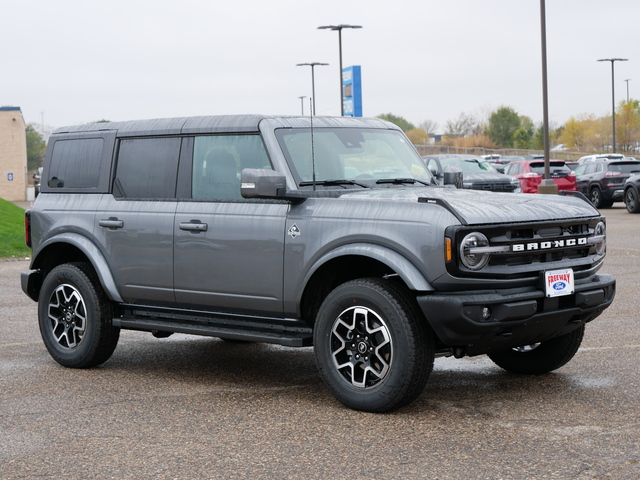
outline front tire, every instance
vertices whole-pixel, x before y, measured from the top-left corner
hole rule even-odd
[[[434,358],[433,336],[413,300],[404,289],[386,280],[371,278],[351,281],[340,285],[329,294],[319,310],[314,331],[315,356],[321,376],[335,397],[347,407],[358,410],[372,412],[387,412],[408,404],[420,395],[432,370]]]
[[[569,362],[577,352],[583,339],[585,329],[584,325],[579,328],[559,337],[528,346],[520,347],[489,354],[489,358],[497,365],[507,371],[515,373],[536,375],[537,374],[544,374],[557,369]]]
[[[624,200],[626,208],[629,213],[640,213],[640,200],[639,196],[638,191],[632,187],[628,187],[624,194]]]
[[[46,347],[53,359],[63,366],[75,368],[88,368],[101,364],[109,359],[116,347],[119,337],[120,330],[111,324],[114,314],[113,307],[103,290],[92,268],[84,263],[70,263],[60,265],[53,269],[44,280],[39,297],[38,311],[40,332]]]

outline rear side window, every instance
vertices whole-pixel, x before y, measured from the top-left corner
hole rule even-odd
[[[93,139],[80,139],[60,140],[55,142],[49,166],[47,184],[51,188],[67,188],[71,189],[84,188],[96,188],[99,182],[102,153],[104,140],[101,138]]]
[[[176,192],[176,181],[181,139],[176,137],[163,137],[159,138],[146,138],[124,139],[120,141],[116,174],[113,191],[114,196],[136,199],[158,199],[175,198]]]

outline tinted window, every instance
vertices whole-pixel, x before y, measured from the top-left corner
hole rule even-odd
[[[61,140],[55,142],[49,167],[47,185],[52,188],[97,188],[99,181],[102,151],[103,145],[103,138],[95,139],[81,139]]]
[[[218,135],[196,137],[194,143],[192,179],[192,198],[204,200],[243,200],[240,191],[240,173],[245,168],[257,168],[268,169],[272,168],[260,136],[256,135]]]
[[[568,174],[573,171],[563,163],[565,162],[550,162],[550,174]],[[543,162],[530,163],[530,170],[535,173],[540,175],[544,175],[545,166]]]
[[[637,172],[640,171],[640,162],[630,162],[628,163],[615,163],[609,164],[608,169],[610,171],[625,173]]]
[[[120,141],[116,175],[114,186],[114,195],[129,198],[146,198],[151,199],[174,198],[176,189],[176,180],[181,138],[161,138],[125,139]]]

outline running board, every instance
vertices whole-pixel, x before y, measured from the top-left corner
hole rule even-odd
[[[162,316],[147,313],[129,311],[124,316],[113,319],[113,326],[123,329],[156,332],[178,333],[217,337],[232,340],[278,344],[283,346],[296,347],[312,346],[313,334],[310,328],[291,327],[271,324],[268,328],[256,322],[241,322],[237,320],[225,319],[218,319],[207,317],[194,321],[192,316],[187,320],[179,319],[180,315]]]

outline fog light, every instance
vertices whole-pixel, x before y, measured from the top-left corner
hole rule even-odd
[[[484,320],[487,320],[491,318],[492,314],[491,308],[487,307],[484,307],[482,310],[482,316]]]

